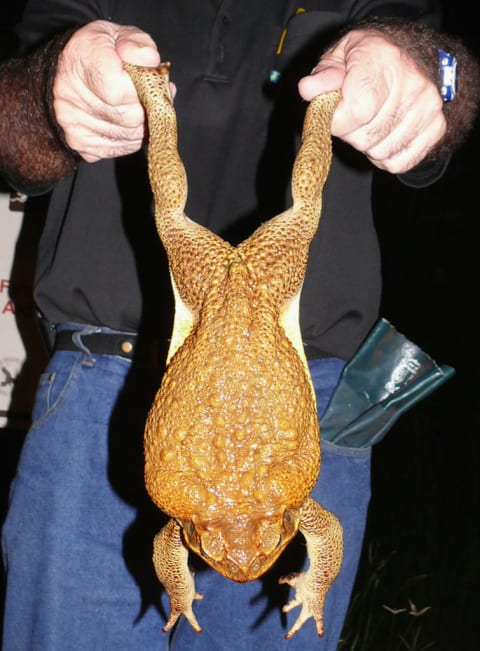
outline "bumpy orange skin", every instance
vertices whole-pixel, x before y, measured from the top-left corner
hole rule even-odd
[[[195,514],[202,519],[226,516],[236,508],[246,504],[255,512],[261,509],[267,512],[282,504],[294,508],[300,506],[311,490],[318,475],[320,454],[318,422],[311,386],[303,364],[278,322],[278,311],[260,306],[245,263],[226,263],[214,295],[207,298],[209,313],[186,339],[169,364],[149,415],[145,433],[146,479],[149,493],[160,508],[173,517],[187,519]]]
[[[259,517],[283,521],[285,508],[297,509],[309,494],[318,476],[320,457],[318,422],[312,388],[303,363],[279,323],[278,307],[264,302],[245,261],[234,250],[213,274],[213,289],[206,295],[205,306],[195,328],[171,360],[149,415],[145,432],[146,486],[153,500],[166,513],[180,520],[224,521],[226,529],[243,513],[250,512],[252,520]],[[250,580],[266,570],[275,560],[277,554],[245,577],[234,574],[228,564],[214,563],[216,569],[235,580]],[[249,545],[257,549],[263,545],[253,532]]]

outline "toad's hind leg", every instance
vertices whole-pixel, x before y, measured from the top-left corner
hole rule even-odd
[[[343,533],[341,525],[336,516],[309,497],[301,509],[299,529],[306,539],[308,556],[310,564],[306,572],[292,574],[279,579],[279,583],[286,583],[296,589],[295,597],[283,608],[283,612],[288,612],[297,606],[302,605],[301,613],[285,637],[290,640],[310,617],[314,618],[318,635],[323,636],[323,612],[326,594],[337,576],[341,566],[343,550]]]
[[[153,548],[153,562],[157,576],[167,593],[170,601],[170,613],[167,623],[162,630],[169,631],[173,626],[182,613],[197,633],[203,632],[192,610],[193,601],[203,599],[202,595],[196,592],[193,576],[188,566],[188,551],[183,543],[181,535],[181,528],[175,520],[171,519],[155,537]]]

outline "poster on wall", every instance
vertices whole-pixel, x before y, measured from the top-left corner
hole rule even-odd
[[[16,193],[0,192],[0,427],[25,428],[29,421],[34,392],[40,370],[44,362],[44,354],[35,324],[32,291],[32,283],[35,252],[40,222],[34,224],[35,216],[26,217],[24,209],[25,205],[25,197]]]

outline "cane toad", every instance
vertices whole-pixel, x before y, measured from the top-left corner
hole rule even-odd
[[[342,557],[342,528],[336,517],[309,497],[320,469],[319,427],[314,393],[300,335],[298,315],[299,299],[311,241],[319,224],[322,189],[329,170],[331,158],[330,121],[338,99],[338,93],[325,94],[310,102],[304,123],[303,142],[294,165],[292,179],[293,207],[262,225],[236,248],[184,215],[187,192],[186,174],[177,150],[176,117],[169,85],[169,63],[154,69],[126,66],[146,109],[149,126],[149,175],[155,201],[155,223],[168,257],[175,302],[175,319],[166,370],[145,425],[145,482],[151,498],[171,519],[155,538],[153,560],[158,577],[169,595],[171,612],[164,630],[169,630],[183,613],[196,631],[201,631],[191,605],[198,598],[187,562],[190,548],[225,577],[240,582],[254,580],[268,570],[299,530],[305,536],[310,564],[308,571],[279,580],[296,588],[296,597],[283,608],[285,612],[301,604],[301,613],[286,637],[292,637],[309,617],[314,617],[318,634],[323,635],[322,612],[326,593],[338,573]]]

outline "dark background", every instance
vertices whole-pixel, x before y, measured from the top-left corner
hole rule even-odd
[[[421,190],[408,189],[386,174],[377,175],[375,193],[375,214],[382,250],[384,285],[382,315],[439,362],[455,367],[456,377],[401,418],[382,443],[374,448],[372,488],[373,492],[362,562],[341,649],[373,651],[415,650],[472,651],[479,648],[478,623],[480,576],[480,460],[479,439],[480,429],[479,384],[477,368],[478,319],[480,296],[477,286],[480,274],[478,202],[479,198],[479,126],[454,158],[445,176],[432,187]],[[478,57],[480,46],[474,3],[444,1],[444,30],[459,35]]]
[[[479,126],[455,156],[445,176],[432,187],[421,190],[408,189],[386,174],[378,174],[375,185],[375,213],[383,255],[384,295],[382,314],[437,361],[455,367],[456,377],[401,418],[383,442],[374,448],[371,505],[362,561],[344,636],[343,650],[386,651],[431,649],[449,651],[475,651],[478,647],[477,627],[480,583],[480,457],[479,453],[480,417],[477,363],[479,293],[476,285],[480,276],[478,164]],[[444,29],[461,37],[477,55],[480,50],[475,3],[464,0],[444,1]],[[8,491],[24,433],[3,428],[0,432],[0,514],[5,512]],[[0,57],[12,51],[14,40],[11,28],[21,13],[22,1],[7,0],[2,6],[3,19],[0,28]]]

